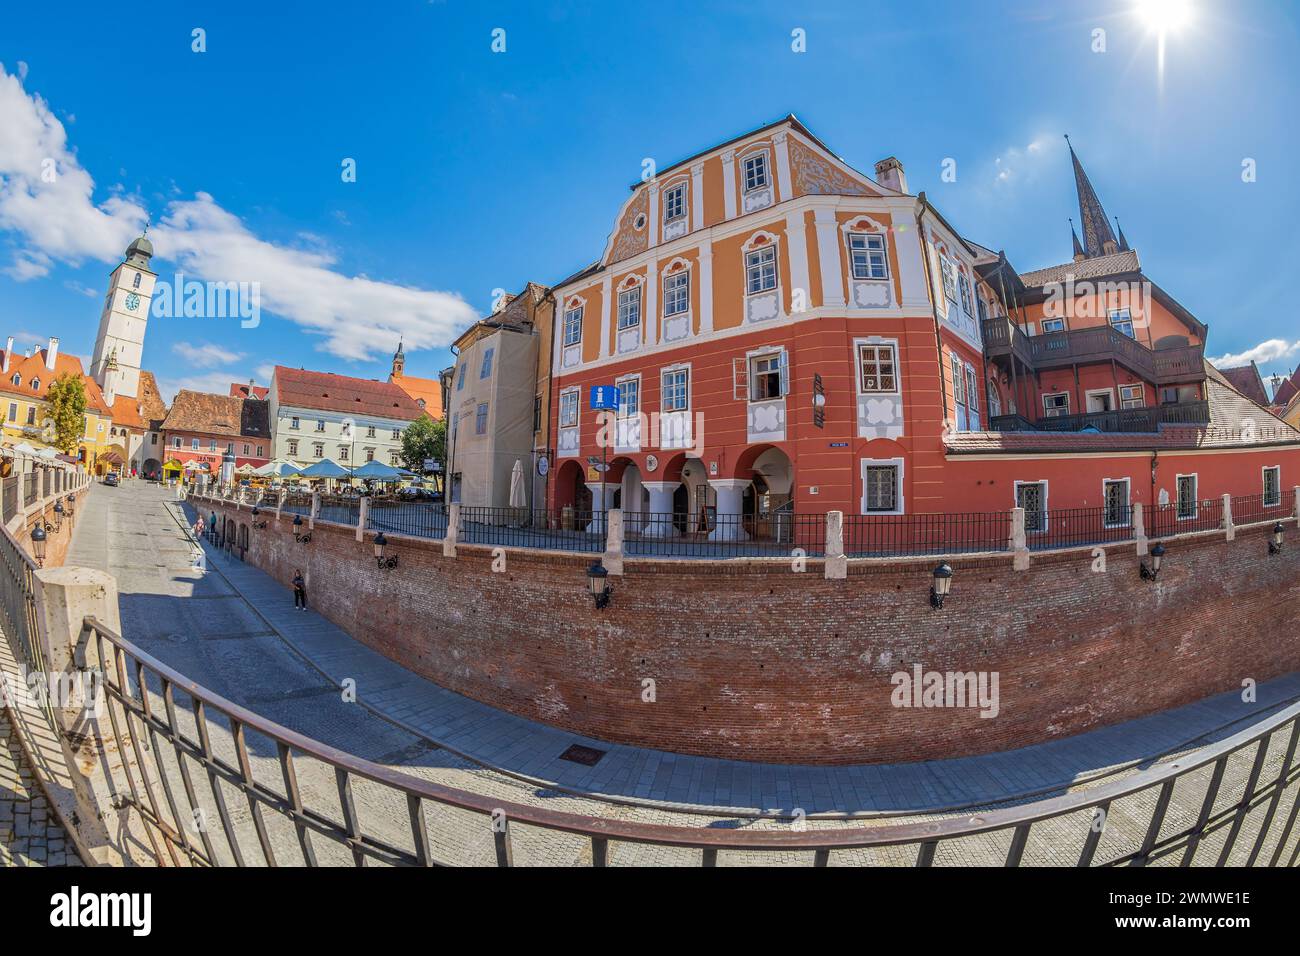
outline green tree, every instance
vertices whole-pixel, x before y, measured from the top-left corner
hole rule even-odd
[[[65,454],[74,455],[85,430],[85,414],[87,403],[85,387],[81,377],[71,373],[63,373],[48,388],[46,399],[50,407],[50,416],[54,423],[54,446]]]
[[[414,422],[403,431],[401,456],[404,466],[411,471],[422,473],[425,459],[433,459],[445,463],[446,437],[446,423],[441,420],[435,420],[427,414]]]

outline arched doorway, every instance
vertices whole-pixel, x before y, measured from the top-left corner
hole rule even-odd
[[[788,542],[791,538],[793,519],[794,466],[784,449],[773,445],[760,445],[746,450],[737,462],[736,478],[749,478],[749,484],[741,490],[740,505],[744,527],[751,536],[757,539]]]

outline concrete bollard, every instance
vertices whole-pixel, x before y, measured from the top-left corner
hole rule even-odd
[[[1009,544],[1013,553],[1013,569],[1019,571],[1028,570],[1031,564],[1030,553],[1027,547],[1025,516],[1024,508],[1019,507],[1011,509],[1011,527]]]
[[[843,536],[843,513],[839,511],[831,511],[826,514],[824,578],[832,580],[845,580],[847,576],[847,559],[844,551]]]
[[[1227,541],[1235,541],[1235,528],[1232,511],[1232,501],[1230,493],[1222,495],[1223,519],[1223,523]]]
[[[364,531],[367,525],[370,507],[370,500],[369,496],[362,496],[359,501],[359,505],[358,520],[355,537],[356,541],[360,542],[364,541]]]
[[[1136,545],[1136,554],[1140,557],[1147,556],[1149,542],[1146,533],[1144,518],[1144,505],[1140,502],[1133,504],[1133,528]]]
[[[624,541],[624,517],[622,509],[612,509],[607,512],[606,546],[602,562],[609,575],[619,576],[623,575]]]
[[[319,514],[321,502],[320,491],[313,491],[312,495],[308,526],[310,530],[314,529],[314,523]]]
[[[452,503],[448,510],[448,522],[443,541],[443,557],[455,558],[457,554],[457,539],[460,523],[460,511],[461,507],[459,503]]]

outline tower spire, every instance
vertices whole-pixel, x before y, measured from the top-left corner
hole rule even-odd
[[[1124,252],[1130,251],[1130,247],[1123,232],[1117,216],[1115,219],[1116,229],[1118,237],[1118,245],[1119,251]]]
[[[1083,248],[1086,258],[1093,258],[1119,251],[1120,247],[1099,199],[1075,152],[1067,134],[1065,137],[1069,146],[1075,177],[1083,234]]]
[[[1069,219],[1073,245],[1073,259],[1077,262],[1087,258],[1086,254],[1081,244],[1072,218]]]

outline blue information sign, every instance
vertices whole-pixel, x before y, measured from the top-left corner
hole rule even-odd
[[[592,386],[590,390],[590,406],[592,410],[612,410],[617,411],[619,406],[618,386],[610,385],[602,385],[600,386]]]

